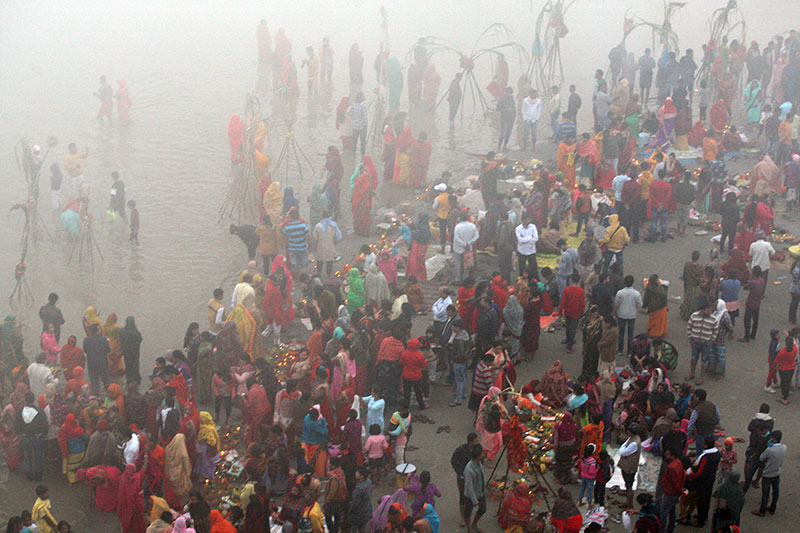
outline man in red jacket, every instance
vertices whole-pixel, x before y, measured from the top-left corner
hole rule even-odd
[[[561,299],[559,314],[565,318],[566,324],[566,338],[562,343],[566,344],[567,349],[567,353],[572,353],[575,342],[575,336],[579,318],[583,315],[585,308],[585,292],[579,285],[580,279],[580,275],[575,271],[570,278],[570,285],[564,288]]]
[[[658,229],[659,223],[661,228],[661,242],[666,242],[667,238],[667,215],[671,200],[672,190],[672,186],[664,179],[666,175],[666,170],[662,168],[658,170],[658,175],[656,180],[650,185],[650,194],[649,203],[651,222],[650,232],[647,242],[656,242],[658,239]]]
[[[685,480],[685,474],[682,462],[676,450],[668,449],[665,452],[665,459],[669,462],[661,481],[662,497],[659,513],[663,531],[670,533],[674,531],[676,523],[675,508],[682,494]]]
[[[422,386],[423,370],[427,365],[424,355],[418,350],[419,346],[419,339],[413,338],[408,341],[406,350],[403,351],[400,360],[403,367],[402,374],[404,401],[404,405],[410,405],[410,399],[412,387],[415,393],[416,398],[421,410],[425,409],[427,406],[424,401],[422,390]]]

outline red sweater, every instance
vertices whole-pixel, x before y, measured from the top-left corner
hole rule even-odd
[[[796,366],[795,358],[798,351],[797,347],[793,347],[793,351],[789,352],[784,348],[779,351],[776,358],[776,363],[778,370],[786,371],[790,370],[794,370]]]
[[[658,179],[653,182],[650,187],[650,204],[651,208],[659,208],[668,207],[671,199],[672,187],[667,181]]]
[[[585,307],[585,293],[583,289],[578,286],[573,286],[571,285],[564,288],[560,305],[560,311],[565,317],[572,318],[579,318],[583,315]]]
[[[682,494],[685,477],[685,473],[683,469],[683,465],[680,459],[674,458],[669,464],[662,479],[662,485],[663,493],[668,496],[676,496]]]
[[[423,373],[423,369],[428,365],[423,354],[417,350],[404,350],[401,356],[401,362],[403,366],[402,377],[404,380],[415,381],[422,379]]]

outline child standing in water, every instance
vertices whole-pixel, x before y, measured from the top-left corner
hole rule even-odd
[[[139,214],[136,208],[136,204],[135,200],[128,200],[127,205],[130,210],[130,242],[138,246],[139,244],[138,235],[140,224]]]

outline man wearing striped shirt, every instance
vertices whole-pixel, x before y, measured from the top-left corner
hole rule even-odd
[[[290,221],[283,227],[283,232],[287,240],[287,247],[289,255],[290,267],[292,271],[296,272],[305,270],[308,262],[308,249],[307,236],[309,231],[306,223],[300,219],[297,209],[291,209],[289,213]]]
[[[698,300],[698,310],[691,315],[687,324],[687,332],[691,346],[691,374],[689,379],[694,379],[698,359],[702,358],[700,378],[696,382],[697,386],[703,383],[706,370],[709,361],[713,343],[716,337],[718,329],[717,321],[713,315],[713,304],[704,298]]]

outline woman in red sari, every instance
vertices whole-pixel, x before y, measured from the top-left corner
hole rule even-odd
[[[383,135],[384,148],[383,153],[383,173],[384,181],[392,181],[394,172],[394,168],[396,144],[396,136],[391,123],[390,119],[386,118],[384,126]]]
[[[427,139],[427,134],[423,131],[419,133],[418,140],[414,141],[411,153],[411,181],[410,185],[417,188],[424,187],[427,180],[427,176],[432,149],[431,144]]]
[[[524,353],[524,359],[529,361],[533,359],[539,346],[540,326],[540,315],[542,307],[542,300],[536,283],[532,283],[529,290],[530,294],[526,305],[523,312],[523,329],[521,343],[521,347]]]
[[[473,321],[473,316],[475,312],[474,300],[475,290],[472,278],[466,278],[462,284],[458,291],[457,306],[457,310],[463,324],[463,326],[471,335],[474,331],[472,327]]]
[[[494,98],[499,99],[505,92],[506,87],[508,86],[509,72],[509,67],[507,62],[506,62],[503,54],[498,54],[495,72],[492,82],[487,86],[487,90],[491,93]]]
[[[426,213],[420,213],[415,230],[412,233],[412,243],[406,268],[406,277],[415,277],[420,280],[427,280],[427,273],[425,264],[427,249],[431,238],[431,234],[429,222],[429,215]]]
[[[249,389],[244,401],[244,407],[247,413],[247,422],[249,429],[247,435],[247,443],[256,442],[260,440],[260,430],[261,426],[269,421],[268,417],[271,410],[271,405],[264,387],[251,378],[253,383],[249,383]]]
[[[364,170],[356,179],[354,184],[351,203],[353,219],[354,232],[359,235],[369,236],[370,230],[370,221],[372,202],[374,191],[373,182],[377,187],[377,176],[370,158],[369,166],[365,163],[369,156],[365,156]]]
[[[396,139],[395,146],[394,168],[393,175],[393,183],[401,185],[408,186],[411,170],[411,152],[413,147],[414,141],[410,126],[406,125]]]
[[[135,465],[127,464],[119,481],[118,495],[117,514],[120,520],[122,533],[139,533],[143,531],[147,528],[144,518],[144,506],[143,477],[141,472],[136,470]]]
[[[724,99],[719,99],[711,108],[709,114],[710,124],[713,129],[717,131],[722,131],[728,123],[729,113],[726,107]]]
[[[77,344],[77,339],[74,335],[69,337],[68,341],[62,348],[60,355],[61,366],[63,369],[65,378],[70,381],[73,377],[73,369],[79,366],[84,368],[85,362],[85,357],[82,349]],[[80,391],[79,387],[75,394],[77,395]]]

